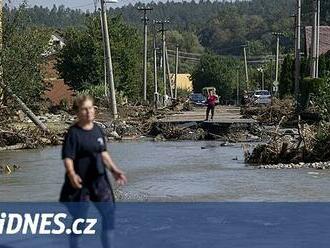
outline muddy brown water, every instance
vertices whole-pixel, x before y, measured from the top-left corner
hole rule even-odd
[[[249,167],[244,164],[241,144],[225,147],[219,147],[220,143],[214,141],[186,142],[163,142],[142,141],[138,142],[124,142],[107,144],[116,163],[127,172],[129,183],[120,190],[125,194],[130,195],[130,200],[137,201],[143,200],[154,201],[330,201],[330,171],[322,171],[302,169],[296,170],[266,170]],[[0,201],[56,201],[63,181],[64,168],[60,159],[60,147],[48,147],[43,149],[0,152],[0,164],[8,163],[20,165],[21,169],[9,175],[0,174]]]

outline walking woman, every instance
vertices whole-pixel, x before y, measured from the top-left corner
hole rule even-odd
[[[70,127],[64,141],[62,149],[62,157],[66,171],[64,184],[60,196],[60,202],[105,202],[114,203],[114,197],[110,182],[107,176],[105,168],[108,168],[115,180],[120,185],[124,185],[127,181],[126,177],[123,171],[118,168],[111,158],[107,150],[107,144],[105,135],[100,126],[94,123],[95,115],[95,111],[93,98],[89,96],[79,96],[76,100],[74,106],[77,113],[78,121]],[[106,247],[107,243],[106,237],[102,237],[103,246]],[[105,214],[100,210],[102,217],[109,218],[109,216],[104,216]],[[77,242],[71,240],[71,247],[76,247],[72,242]]]

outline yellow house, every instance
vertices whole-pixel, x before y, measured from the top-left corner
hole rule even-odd
[[[179,89],[191,91],[193,90],[192,81],[190,79],[191,74],[178,74],[177,77],[178,90]],[[171,80],[174,84],[175,78],[175,74],[170,74],[171,78]]]

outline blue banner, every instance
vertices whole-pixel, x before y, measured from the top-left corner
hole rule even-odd
[[[84,203],[63,205],[59,203],[0,203],[0,248],[57,247],[102,247],[129,248],[133,247],[154,248],[206,248],[215,247],[234,248],[238,247],[265,248],[290,248],[294,247],[305,248],[321,248],[330,246],[330,203],[117,203],[115,208],[108,204],[99,203],[93,204]]]

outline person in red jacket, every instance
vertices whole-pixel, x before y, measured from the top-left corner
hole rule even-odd
[[[206,117],[205,121],[208,121],[209,117],[209,114],[211,110],[211,120],[213,120],[214,115],[214,111],[218,98],[219,97],[215,95],[213,90],[210,90],[206,101],[207,108],[206,113]]]

